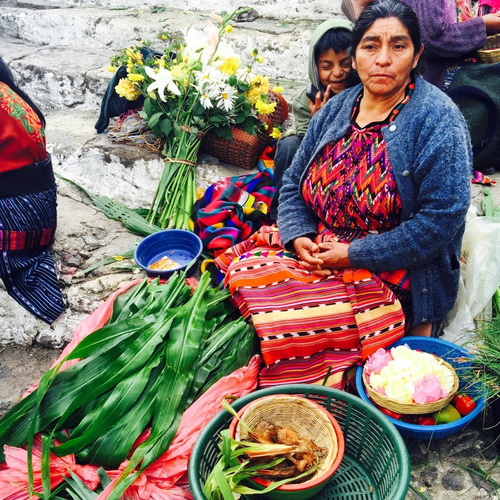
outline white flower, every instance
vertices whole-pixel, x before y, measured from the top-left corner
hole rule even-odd
[[[208,109],[213,108],[213,105],[212,100],[210,95],[205,93],[200,93],[200,102],[204,109]]]
[[[226,85],[220,89],[220,93],[216,98],[217,104],[219,108],[229,112],[233,107],[236,96],[236,92],[234,88],[228,85]]]
[[[167,88],[169,92],[176,95],[180,95],[181,93],[179,89],[175,83],[173,79],[172,73],[166,68],[160,68],[157,73],[153,68],[146,66],[144,69],[149,77],[155,81],[148,86],[147,90],[148,94],[154,90],[157,90],[159,96],[162,101],[166,102],[165,92],[165,88]]]
[[[217,87],[224,82],[224,75],[218,70],[213,67],[209,66],[204,66],[202,72],[195,72],[196,81],[198,87],[204,88],[208,85],[212,88]]]

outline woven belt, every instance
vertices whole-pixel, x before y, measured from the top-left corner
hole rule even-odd
[[[46,246],[53,242],[55,233],[55,227],[47,228],[37,231],[18,231],[0,230],[0,251],[6,251],[23,250],[34,249]]]
[[[44,191],[55,187],[55,180],[52,167],[50,154],[45,160],[31,164],[21,168],[0,173],[0,197],[1,199],[43,192]]]

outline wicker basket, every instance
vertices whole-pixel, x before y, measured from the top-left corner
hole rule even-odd
[[[500,61],[500,34],[496,34],[487,37],[487,40],[485,46],[477,51],[479,59],[483,63],[495,63]]]
[[[214,156],[225,162],[230,163],[248,170],[255,168],[257,161],[264,150],[269,144],[271,140],[271,134],[273,127],[284,122],[288,116],[289,111],[288,104],[281,94],[269,91],[268,96],[268,100],[277,104],[272,114],[259,116],[260,120],[265,124],[267,128],[260,131],[255,135],[249,134],[237,126],[231,126],[232,136],[232,141],[221,137],[214,131],[209,132],[203,141],[201,151]]]
[[[268,97],[268,102],[276,102],[276,106],[274,111],[270,114],[266,116],[268,116],[273,126],[282,124],[287,118],[289,113],[289,108],[287,102],[284,98],[281,93],[277,93],[269,90]]]
[[[260,131],[255,135],[249,134],[237,126],[231,126],[232,136],[232,140],[226,139],[217,135],[215,131],[210,131],[206,136],[202,144],[201,151],[214,156],[225,162],[230,163],[248,170],[255,168],[257,160],[270,142],[271,138],[272,125],[268,117],[261,115],[260,118],[263,123],[267,125],[267,128]]]
[[[459,387],[459,379],[453,367],[446,361],[441,359],[442,363],[452,372],[454,382],[452,389],[447,397],[434,402],[421,404],[417,403],[399,403],[392,400],[383,395],[379,392],[375,391],[367,381],[365,370],[363,370],[363,382],[368,395],[377,405],[400,414],[416,414],[416,415],[432,413],[441,409],[447,405],[453,398],[457,392]]]
[[[301,498],[307,498],[309,492],[303,491],[315,488],[315,495],[319,492],[316,488],[320,484],[328,480],[340,465],[344,454],[345,445],[341,428],[333,416],[320,405],[304,397],[283,394],[267,396],[256,400],[244,407],[239,413],[239,420],[234,418],[230,426],[230,433],[236,440],[248,440],[248,430],[239,422],[243,422],[252,430],[263,420],[270,422],[279,427],[287,427],[296,432],[299,437],[313,442],[316,446],[327,450],[327,454],[319,464],[316,472],[305,481],[298,484],[291,483],[278,488],[283,491],[302,491]],[[258,478],[254,481],[264,487],[270,484],[270,481]]]

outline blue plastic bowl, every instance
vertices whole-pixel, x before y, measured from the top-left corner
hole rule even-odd
[[[480,392],[480,386],[475,387],[467,387],[465,390],[467,394],[475,400],[476,406],[472,412],[458,420],[450,423],[444,424],[427,426],[408,423],[386,416],[396,427],[402,435],[418,439],[437,439],[449,436],[457,432],[463,428],[483,411],[485,401]],[[472,357],[469,353],[458,345],[436,338],[413,336],[415,337],[404,337],[390,346],[389,348],[406,344],[411,348],[434,354],[442,358],[455,368],[455,369],[460,380],[460,373],[470,365],[462,359]],[[363,366],[357,367],[356,378],[356,384],[359,395],[364,400],[372,404],[366,393],[362,378]],[[459,390],[465,386],[461,380]]]
[[[152,277],[158,277],[161,279],[167,279],[173,272],[184,270],[188,266],[196,261],[202,252],[203,246],[201,239],[194,233],[186,230],[178,229],[168,229],[151,234],[143,239],[138,245],[135,250],[135,260],[138,266],[146,272],[147,276]],[[179,264],[179,267],[168,270],[159,270],[151,269],[149,266],[166,256]]]

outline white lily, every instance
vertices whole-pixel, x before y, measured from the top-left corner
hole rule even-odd
[[[149,93],[157,89],[160,99],[166,103],[165,90],[166,89],[171,93],[176,95],[180,95],[181,93],[175,82],[174,82],[172,73],[168,69],[160,67],[157,73],[153,68],[146,66],[144,69],[149,77],[155,81],[148,86],[147,91]]]

